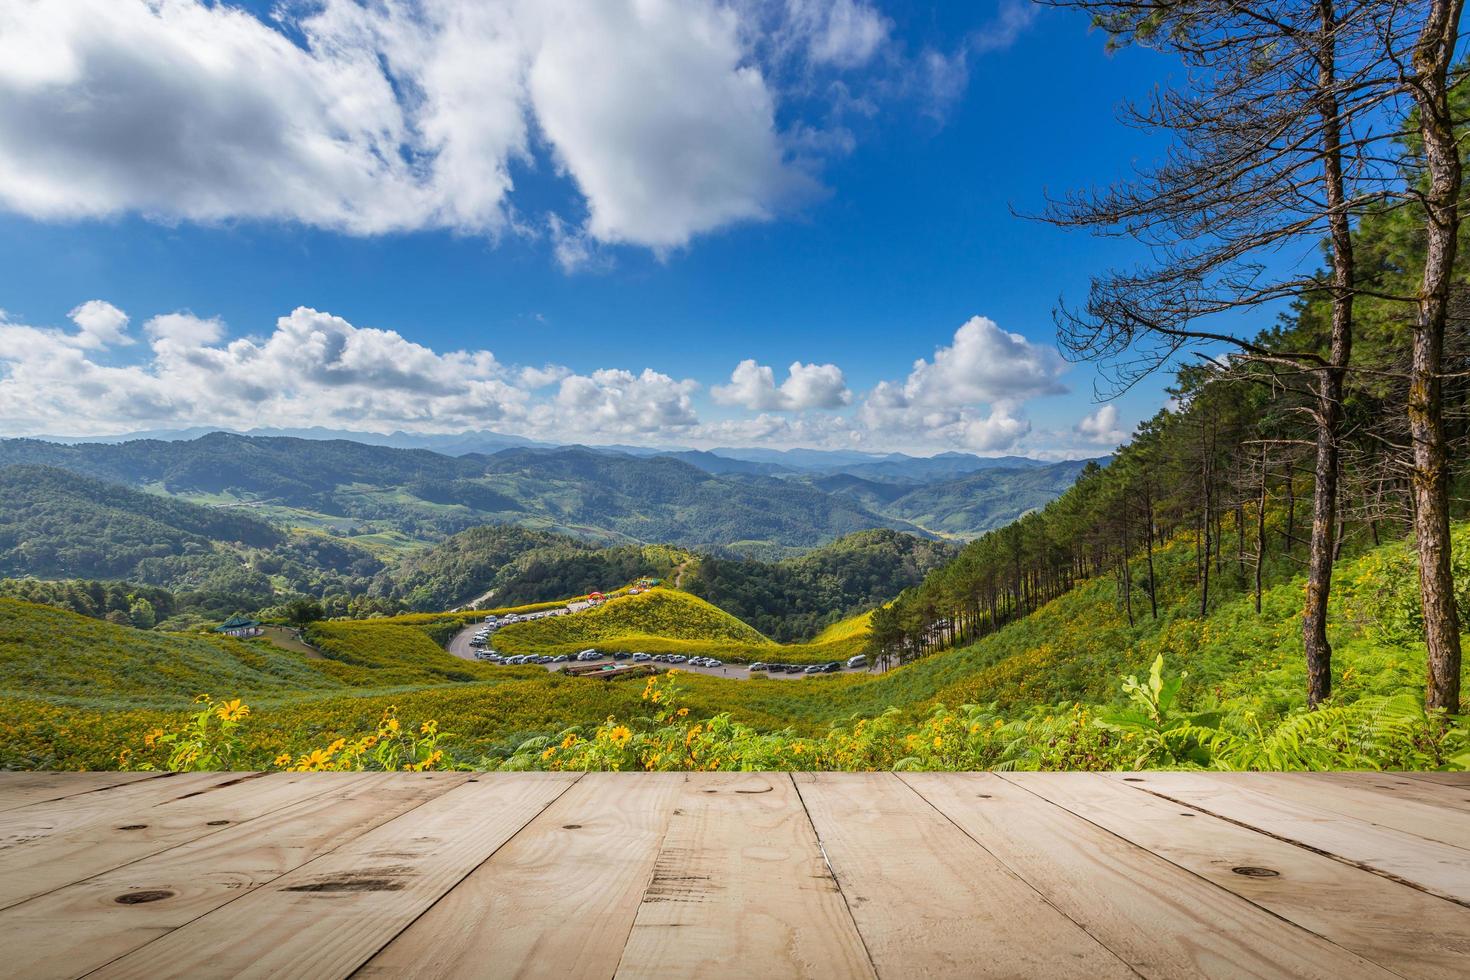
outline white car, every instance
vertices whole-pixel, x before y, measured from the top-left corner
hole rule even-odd
[[[578,661],[592,661],[601,659],[602,655],[595,649],[588,649],[579,653],[577,657]]]

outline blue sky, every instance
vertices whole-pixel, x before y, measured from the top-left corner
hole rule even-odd
[[[365,14],[301,7],[284,24],[177,1],[133,23],[117,0],[109,34],[165,48],[161,79],[117,68],[98,26],[41,3],[29,44],[64,49],[72,73],[40,79],[0,67],[0,103],[35,102],[0,114],[0,332],[0,425],[6,434],[115,432],[175,426],[315,423],[364,430],[490,428],[556,440],[680,445],[761,444],[1082,456],[1105,450],[1163,403],[1161,376],[1098,413],[1091,367],[1056,360],[1051,310],[1059,295],[1081,300],[1090,274],[1140,257],[1134,248],[1012,216],[1042,206],[1044,193],[1106,182],[1153,158],[1160,146],[1115,121],[1115,108],[1178,70],[1151,51],[1104,52],[1104,40],[1077,14],[1002,3],[848,5],[846,22],[830,23],[832,5],[741,4],[709,13],[739,52],[725,75],[686,82],[677,14],[580,27],[564,59],[524,53],[528,107],[500,113],[524,125],[523,149],[503,152],[507,189],[491,207],[478,202],[494,126],[475,116],[481,100],[432,95],[435,73],[457,57],[494,58],[504,25],[487,27],[482,50],[421,55],[422,63],[389,71],[380,106],[411,105],[410,127],[468,144],[391,136],[419,175],[396,183],[378,175],[325,211],[316,202],[343,187],[266,144],[318,118],[263,119],[293,96],[267,93],[220,122],[193,101],[192,44],[246,52],[272,30],[300,53],[340,26],[309,19]],[[385,52],[446,10],[435,0],[373,27]],[[307,84],[360,91],[362,64],[303,67]],[[625,50],[630,31],[674,38],[644,51]],[[610,52],[600,87],[586,64],[587,51]],[[640,58],[663,77],[623,79]],[[272,83],[222,80],[224,93]],[[79,119],[54,123],[59,98]],[[126,130],[98,135],[121,112]],[[785,384],[793,361],[812,369]]]

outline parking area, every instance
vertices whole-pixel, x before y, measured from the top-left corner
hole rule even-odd
[[[570,664],[603,665],[621,665],[647,662],[658,667],[742,680],[758,677],[768,677],[774,680],[795,680],[810,676],[826,676],[837,673],[862,673],[871,670],[866,666],[852,666],[839,662],[836,669],[823,673],[807,672],[808,665],[769,664],[777,669],[751,670],[750,665],[721,662],[717,664],[697,663],[679,655],[654,655],[630,653],[599,653],[584,660],[577,653],[550,658],[537,658],[522,663],[536,662],[550,671],[559,671]],[[486,635],[486,647],[477,647],[472,643],[483,628],[474,624],[455,634],[448,646],[449,652],[463,659],[485,661],[494,648],[493,633]]]

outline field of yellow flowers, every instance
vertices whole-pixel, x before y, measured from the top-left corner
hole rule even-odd
[[[1337,699],[1325,712],[1303,713],[1299,614],[1302,583],[1291,577],[1265,592],[1259,616],[1244,583],[1223,575],[1211,615],[1196,617],[1186,549],[1159,553],[1161,616],[1128,623],[1110,580],[1085,583],[1029,617],[964,649],[941,653],[881,674],[747,681],[681,673],[640,690],[638,683],[611,683],[458,660],[431,639],[438,617],[319,623],[308,635],[323,659],[309,659],[266,643],[137,631],[41,606],[0,600],[0,766],[23,768],[167,767],[209,759],[251,769],[286,765],[387,766],[378,756],[384,718],[400,718],[434,748],[400,747],[394,765],[421,764],[437,751],[433,765],[528,768],[892,768],[1105,768],[1143,765],[1436,767],[1465,765],[1464,721],[1426,716],[1417,704],[1424,659],[1411,618],[1412,559],[1401,542],[1369,551],[1339,565],[1334,636]],[[198,739],[202,691],[235,706],[228,759],[200,750],[192,759],[172,758],[180,743]],[[1470,563],[1470,532],[1457,529],[1457,566]],[[846,628],[840,642],[862,639],[860,628]]]

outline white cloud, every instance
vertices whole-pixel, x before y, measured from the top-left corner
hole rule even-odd
[[[526,81],[538,123],[555,149],[556,158],[575,181],[589,204],[586,231],[599,242],[628,242],[662,248],[681,246],[693,235],[738,221],[766,219],[810,187],[809,178],[785,165],[775,132],[775,101],[760,70],[746,61],[734,10],[708,5],[647,0],[634,4],[540,4],[539,40]]]
[[[79,328],[77,341],[80,346],[95,347],[105,347],[117,345],[130,345],[135,342],[125,331],[130,318],[115,306],[103,300],[89,300],[74,308],[68,315]]]
[[[787,0],[785,13],[788,30],[803,39],[811,60],[819,64],[831,64],[841,68],[853,68],[866,64],[889,38],[893,24],[870,4],[856,0]]]
[[[1023,336],[1003,331],[990,319],[976,315],[956,330],[951,346],[937,348],[932,360],[918,359],[904,382],[880,381],[862,404],[858,417],[874,432],[893,434],[910,433],[930,441],[984,451],[1006,450],[1030,432],[1030,425],[1020,414],[1020,406],[1028,399],[1067,391],[1058,379],[1067,367],[1053,348],[1032,343]]]
[[[562,381],[555,400],[561,426],[579,435],[591,433],[626,435],[674,432],[694,426],[698,421],[691,398],[698,385],[692,380],[677,380],[647,368],[637,375],[626,370],[600,369],[589,376],[572,375]]]
[[[102,435],[159,427],[214,425],[232,428],[321,426],[348,430],[445,432],[487,428],[556,442],[632,442],[655,445],[759,445],[895,449],[913,452],[949,447],[1000,453],[1028,443],[1031,427],[1023,412],[1027,399],[1061,390],[1056,353],[976,317],[956,331],[954,341],[915,363],[906,380],[879,382],[852,413],[840,410],[854,399],[837,365],[793,363],[778,386],[774,370],[751,359],[740,362],[727,385],[714,386],[713,400],[751,413],[704,421],[698,410],[699,381],[655,371],[612,368],[578,372],[560,364],[508,365],[486,350],[436,350],[389,329],[356,325],[329,313],[302,306],[276,319],[262,334],[241,336],[222,320],[180,311],[144,319],[135,350],[125,347],[127,314],[96,299],[75,308],[70,329],[31,326],[0,314],[0,433]],[[1115,408],[1105,405],[1070,431],[1043,434],[1078,446],[1121,441]]]
[[[760,365],[753,359],[745,359],[733,370],[729,384],[712,388],[711,395],[718,403],[745,407],[753,411],[804,411],[814,409],[835,409],[851,403],[851,396],[840,368],[833,364],[804,364],[798,361],[790,365],[787,378],[779,387],[775,384],[774,371],[768,366]]]
[[[558,383],[573,373],[569,369],[560,365],[547,364],[541,367],[527,366],[521,368],[518,375],[521,386],[533,390],[543,388]]]
[[[821,189],[810,173],[822,158],[851,149],[851,133],[821,117],[857,104],[833,73],[913,71],[893,47],[890,22],[866,0],[723,3],[712,0],[498,0],[331,0],[276,7],[269,22],[231,5],[195,0],[28,0],[0,5],[0,207],[47,221],[136,213],[161,221],[280,220],[360,235],[437,228],[492,236],[551,225],[554,254],[568,268],[584,266],[597,245],[628,244],[664,251],[731,223],[768,220]],[[516,212],[513,167],[550,162],[582,196],[576,211],[526,220]],[[801,90],[797,102],[817,118],[777,120],[785,85]]]
[[[528,393],[509,382],[504,369],[488,351],[435,352],[390,330],[356,327],[339,317],[302,307],[279,319],[268,337],[227,339],[224,323],[180,312],[151,318],[144,326],[149,348],[147,359],[135,364],[110,364],[103,351],[84,350],[76,335],[0,321],[0,425],[13,432],[63,431],[104,434],[151,424],[217,424],[243,427],[317,424],[353,428],[368,422],[407,427],[469,427],[525,417]]]
[[[1101,406],[1094,412],[1083,417],[1074,428],[1075,433],[1083,437],[1086,442],[1110,448],[1115,447],[1126,439],[1126,434],[1119,426],[1119,416],[1116,406],[1110,403]]]

